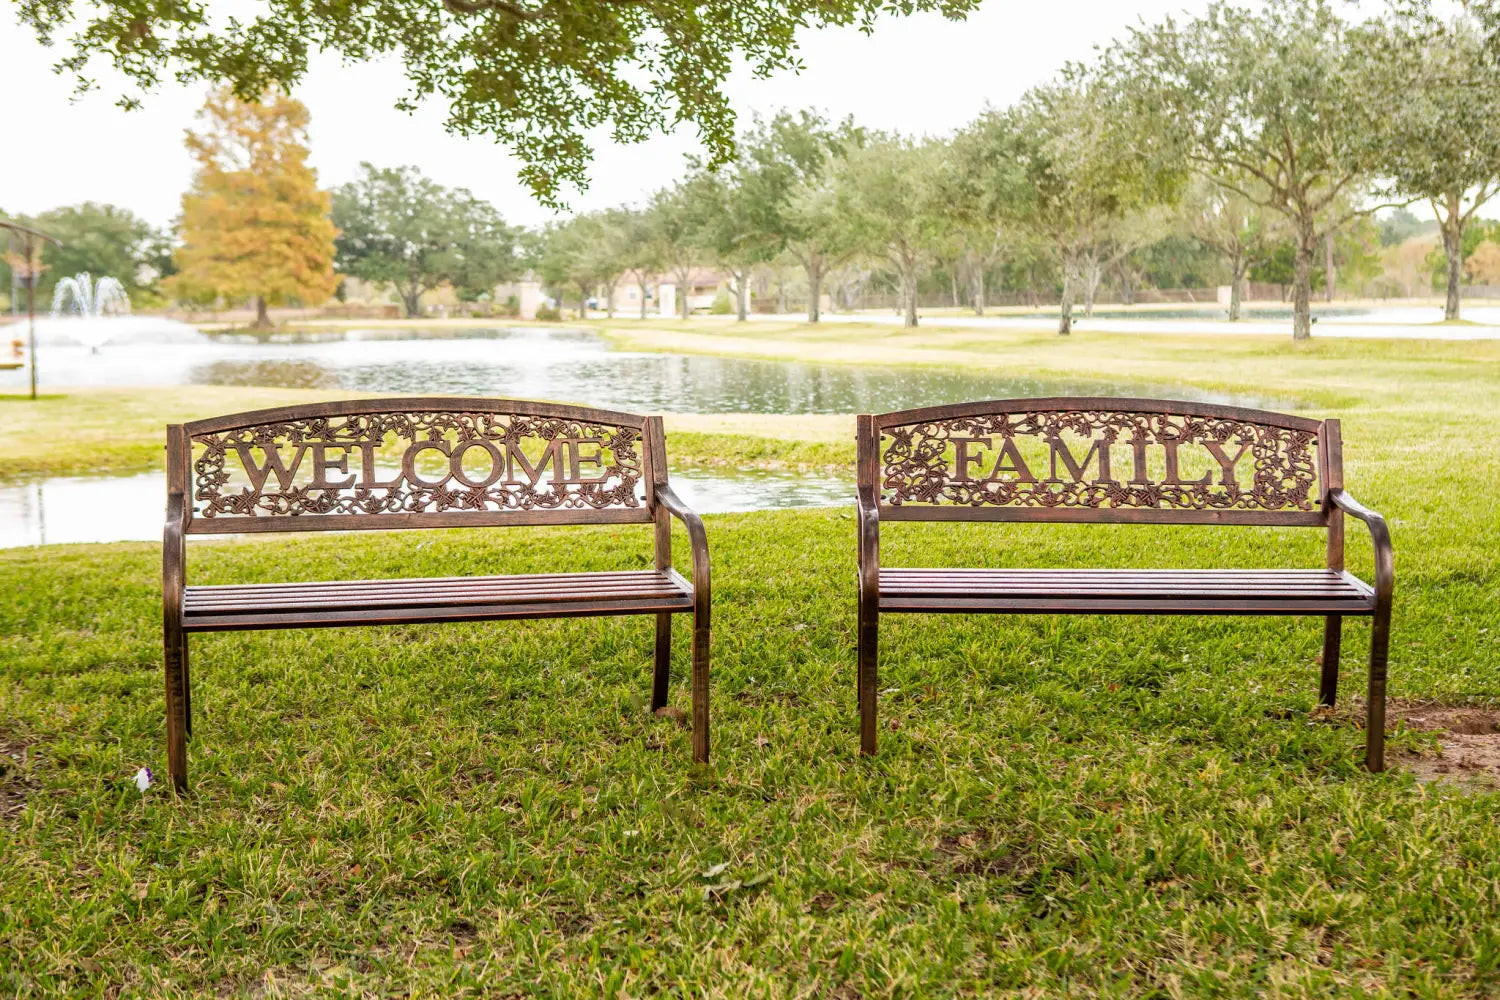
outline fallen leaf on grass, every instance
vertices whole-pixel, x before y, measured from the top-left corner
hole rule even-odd
[[[727,880],[705,887],[705,900],[710,901],[721,899],[733,891],[756,888],[769,882],[773,876],[768,872],[761,872],[742,880],[736,879]]]

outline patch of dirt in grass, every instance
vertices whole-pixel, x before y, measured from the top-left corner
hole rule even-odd
[[[24,811],[28,796],[36,787],[29,771],[29,744],[0,730],[0,820],[5,820]]]
[[[949,859],[948,870],[955,877],[1006,878],[1024,878],[1036,868],[1033,851],[1023,846],[1008,849],[996,847],[996,839],[983,831],[941,837],[934,851],[939,857]]]
[[[1387,706],[1388,725],[1400,721],[1415,730],[1439,733],[1440,750],[1437,756],[1404,754],[1400,762],[1422,782],[1438,781],[1475,789],[1500,789],[1500,710],[1428,703],[1391,701]]]

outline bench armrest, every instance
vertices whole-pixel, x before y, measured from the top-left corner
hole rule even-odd
[[[860,593],[875,596],[878,592],[879,558],[879,509],[875,491],[870,486],[862,486],[857,490],[856,506],[859,584]]]
[[[1389,607],[1392,598],[1394,583],[1394,556],[1389,528],[1382,515],[1358,502],[1339,487],[1328,491],[1328,499],[1336,507],[1351,516],[1365,523],[1370,532],[1374,549],[1376,577],[1375,587],[1377,607]]]
[[[710,561],[705,528],[700,516],[683,502],[667,484],[658,484],[654,491],[656,503],[683,523],[688,535],[693,567],[693,583],[695,598],[695,609],[699,614],[706,615],[710,606],[711,584]]]
[[[181,605],[185,584],[185,532],[188,510],[185,494],[173,492],[168,494],[163,539],[163,600],[165,612],[176,618],[180,618]]]

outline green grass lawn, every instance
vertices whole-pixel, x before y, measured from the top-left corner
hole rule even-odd
[[[0,996],[981,996],[1489,996],[1500,992],[1500,828],[1496,793],[1362,771],[1359,703],[1368,621],[1346,623],[1344,698],[1337,713],[1315,711],[1320,622],[1288,619],[888,616],[882,628],[882,754],[858,757],[854,681],[854,542],[848,510],[710,516],[715,577],[713,767],[694,769],[682,723],[648,715],[651,623],[627,618],[195,636],[191,796],[136,792],[129,778],[144,764],[164,775],[158,549],[136,544],[0,551]],[[1212,343],[1193,350],[1179,338],[1086,338],[1057,347],[952,332],[968,346],[895,345],[962,363],[1176,378],[1284,392],[1343,419],[1349,490],[1391,518],[1398,562],[1390,680],[1392,698],[1500,706],[1500,518],[1490,497],[1500,479],[1491,426],[1500,408],[1499,350],[1489,345]],[[649,558],[648,531],[590,527],[201,542],[190,547],[190,582],[636,568]],[[889,565],[1318,565],[1321,533],[1235,528],[902,525],[887,531],[882,556]],[[1396,727],[1390,756],[1439,753],[1434,736]],[[679,621],[673,704],[686,710],[686,621]],[[1369,578],[1368,540],[1350,525],[1351,567]],[[768,332],[772,352],[804,335]],[[841,461],[843,444],[812,442]]]

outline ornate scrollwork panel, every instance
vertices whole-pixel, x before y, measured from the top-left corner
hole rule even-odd
[[[1118,411],[1089,410],[1020,412],[958,417],[882,428],[880,489],[887,504],[933,504],[990,505],[1047,508],[1119,508],[1213,510],[1308,511],[1316,509],[1316,433],[1226,417]]]
[[[207,518],[301,515],[351,515],[430,512],[577,509],[641,506],[637,488],[641,478],[640,429],[575,419],[487,412],[390,412],[303,418],[192,436],[194,516]]]

